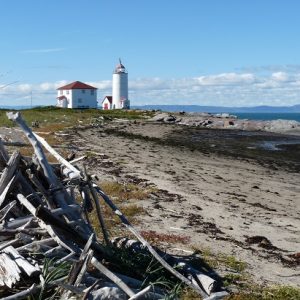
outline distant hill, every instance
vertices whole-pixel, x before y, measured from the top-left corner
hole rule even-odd
[[[220,113],[300,113],[300,104],[292,106],[266,106],[244,107],[233,107],[211,106],[185,105],[154,105],[134,106],[131,108],[150,110],[155,109],[164,111],[175,112],[183,111],[188,112],[197,112]]]

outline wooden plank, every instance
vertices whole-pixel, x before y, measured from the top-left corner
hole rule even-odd
[[[58,161],[65,166],[68,170],[67,174],[70,179],[80,178],[81,176],[80,171],[74,167],[71,163],[66,160],[55,150],[47,143],[45,139],[35,133],[33,133],[34,135],[40,143],[44,146],[46,150],[54,156],[57,160]]]
[[[108,269],[94,257],[93,257],[91,261],[92,264],[103,274],[113,282],[121,289],[130,297],[134,296],[135,294],[121,279]]]
[[[5,200],[8,193],[15,182],[17,177],[17,176],[14,175],[9,182],[5,187],[3,191],[0,196],[0,207],[1,207]]]
[[[20,159],[20,153],[17,151],[15,151],[8,161],[7,166],[4,170],[1,176],[0,181],[0,195],[2,194],[9,183],[12,179],[15,173],[19,163]],[[2,204],[1,202],[0,205]]]
[[[64,242],[57,234],[50,225],[48,225],[43,220],[38,217],[38,222],[40,227],[46,230],[53,239],[60,245],[71,252],[78,252],[78,249],[72,244],[68,242]],[[22,194],[18,194],[17,197],[21,204],[25,206],[29,211],[32,215],[36,216],[37,212],[37,210]],[[59,219],[61,223],[59,224],[65,224],[64,222]],[[77,231],[74,235],[78,235]],[[51,217],[55,218],[54,216]],[[50,214],[51,216],[51,211]]]
[[[0,215],[0,222],[1,222],[5,219],[7,215],[10,211],[16,204],[18,202],[15,200],[13,201],[8,204],[2,209],[1,208]]]
[[[2,250],[6,253],[10,255],[14,258],[15,263],[17,264],[19,268],[29,276],[31,276],[37,274],[41,272],[40,268],[38,266],[34,266],[28,262],[25,258],[18,253],[18,251],[11,246],[10,246]]]
[[[6,253],[0,253],[0,287],[4,287],[6,286],[10,288],[12,288],[13,285],[20,280],[20,277],[21,271],[18,266],[16,262]]]

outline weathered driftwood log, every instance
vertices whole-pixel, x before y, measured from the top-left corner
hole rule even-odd
[[[25,299],[29,296],[32,295],[38,291],[39,289],[36,284],[33,284],[31,287],[20,292],[13,294],[13,295],[1,298],[3,300],[14,300]]]
[[[57,203],[61,208],[66,208],[67,205],[65,201],[65,197],[68,196],[62,184],[58,180],[47,160],[40,143],[35,136],[31,130],[24,121],[21,116],[20,112],[15,113],[11,112],[8,112],[7,115],[9,119],[14,121],[18,124],[25,134],[32,145],[34,149],[35,154],[39,162],[39,163],[43,170],[44,174],[48,181],[50,187],[54,187],[58,188],[53,193],[53,197]],[[79,214],[73,214],[72,212],[71,216],[79,218]]]
[[[5,225],[5,229],[15,229],[24,225],[34,218],[34,216],[23,216],[25,217],[20,217],[14,220],[11,220],[7,221]],[[4,227],[0,228],[3,229],[3,228]]]
[[[87,173],[85,165],[84,167],[84,172],[86,180],[88,186],[95,204],[96,208],[97,215],[102,231],[105,243],[107,244],[105,245],[110,245],[110,242],[107,230],[105,224],[102,214],[100,205],[97,193],[92,184],[90,176]]]
[[[83,277],[86,272],[87,268],[87,264],[90,260],[93,255],[93,250],[89,251],[94,235],[92,234],[84,248],[79,258],[79,260],[74,262],[72,266],[72,268],[68,276],[68,285],[72,287],[77,288],[81,282]],[[69,299],[70,293],[70,291],[75,292],[69,289],[69,291],[64,292],[61,296],[62,299]]]
[[[35,187],[37,191],[37,192],[41,193],[47,204],[49,208],[55,208],[55,204],[53,200],[52,196],[50,192],[46,190],[35,174],[34,175],[30,169],[27,169],[26,172],[28,176],[29,179]]]
[[[20,281],[22,272],[30,276],[34,275],[40,272],[39,268],[30,264],[27,260],[18,253],[12,246],[9,246],[3,250],[0,254],[0,264],[1,268],[0,279],[0,287],[5,287],[6,286],[10,288],[18,282]]]
[[[128,299],[129,300],[137,300],[143,298],[144,298],[145,294],[146,294],[151,290],[151,286],[147,286],[147,287],[137,293]]]
[[[215,280],[202,272],[194,268],[185,261],[184,260],[166,253],[155,247],[154,248],[156,252],[161,256],[174,268],[179,272],[186,277],[195,285],[202,287],[209,296],[213,291],[217,284]],[[147,248],[140,242],[136,240],[132,240],[127,238],[116,238],[111,242],[117,247],[122,249],[127,249],[133,253],[133,254],[147,252]]]
[[[61,239],[53,229],[51,226],[46,223],[40,218],[36,216],[37,214],[37,210],[22,194],[18,194],[17,197],[21,204],[25,206],[32,215],[37,217],[38,219],[39,226],[47,231],[52,238],[60,245],[71,252],[78,252],[78,247],[70,242],[71,241],[65,241]],[[78,235],[77,231],[76,233],[76,237]],[[54,215],[53,218],[55,218]]]
[[[16,172],[20,159],[20,153],[17,151],[15,151],[9,160],[6,167],[3,172],[0,179],[0,192],[1,198],[0,207],[5,199],[6,193],[7,193],[9,188],[13,181],[14,180],[12,180]],[[3,193],[5,190],[6,188],[6,191],[3,195]],[[6,187],[9,186],[8,188]],[[10,182],[10,186],[9,184]]]
[[[19,300],[24,299],[28,296],[33,295],[43,288],[41,287],[43,286],[34,284],[31,287],[23,291],[13,294],[13,295],[1,298],[1,300]],[[55,280],[50,283],[48,283],[48,287],[52,287],[59,286],[60,283],[65,280],[65,277],[62,277],[62,278]]]
[[[207,298],[207,293],[202,290],[198,285],[195,285],[166,262],[153,248],[140,234],[130,223],[118,208],[102,190],[95,184],[93,184],[93,186],[99,194],[119,218],[123,224],[129,231],[135,235],[138,240],[142,243],[161,265],[176,277],[193,289],[200,295],[204,298]]]
[[[21,271],[16,263],[13,258],[12,258],[6,253],[0,253],[0,264],[2,271],[0,275],[0,287],[4,287],[6,286],[10,288],[12,288],[13,284],[14,284],[20,280],[20,275]]]
[[[130,297],[134,296],[135,294],[123,281],[112,272],[108,269],[102,264],[94,257],[93,257],[91,261],[92,264],[102,273],[108,278],[112,281],[120,288]]]
[[[46,235],[47,232],[44,230],[40,228],[24,228],[18,227],[20,228],[10,229],[0,229],[0,236],[3,237],[12,237],[20,233],[21,233],[33,236],[37,235],[41,236],[42,235]]]
[[[0,159],[1,165],[6,165],[6,163],[9,159],[9,157],[8,153],[5,148],[3,142],[3,141],[0,137]]]
[[[81,177],[80,172],[79,170],[74,167],[71,163],[66,160],[55,150],[41,137],[38,135],[34,133],[33,133],[34,135],[41,144],[46,148],[48,152],[52,154],[57,160],[58,161],[66,167],[68,171],[65,173],[64,174],[71,179],[79,178]]]
[[[90,213],[91,212],[92,212],[94,207],[93,206],[91,198],[89,194],[89,190],[87,185],[80,185],[79,187],[79,191],[81,195],[83,202],[83,204],[82,205],[84,210]]]
[[[8,247],[3,250],[3,251],[11,256],[20,269],[30,277],[40,273],[41,271],[39,267],[31,264],[22,256],[18,253],[18,251],[11,246]]]
[[[33,241],[32,242],[25,245],[21,246],[17,248],[16,248],[19,252],[26,251],[33,249],[36,247],[41,245],[50,246],[51,248],[51,250],[53,246],[57,244],[53,238],[47,238],[45,239]]]
[[[11,210],[12,209],[13,209],[17,202],[15,199],[14,201],[13,201],[8,204],[2,209],[0,211],[0,222],[1,222],[5,219],[7,215]],[[8,186],[11,184],[10,182]]]
[[[65,222],[59,218],[55,216],[49,211],[45,208],[41,206],[36,208],[22,195],[18,193],[17,197],[20,202],[35,216],[39,219],[39,223],[41,227],[46,229],[49,232],[50,236],[54,238],[58,244],[71,251],[77,253],[81,253],[80,248],[83,248],[87,242],[89,238],[87,235],[75,229]],[[112,253],[100,244],[94,241],[93,240],[91,247],[99,257],[106,257],[110,258],[114,255]],[[58,233],[56,232],[61,232],[64,236],[64,242]],[[51,226],[55,227],[56,233],[54,230]],[[71,243],[67,241],[73,241]]]

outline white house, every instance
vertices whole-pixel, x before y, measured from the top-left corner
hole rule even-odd
[[[128,98],[128,73],[126,69],[122,63],[121,64],[121,60],[119,60],[119,64],[117,64],[115,68],[113,73],[112,84],[112,96],[106,96],[102,102],[102,108],[105,109],[129,109],[130,107],[130,102]],[[112,97],[110,98],[107,97]],[[111,100],[112,102],[109,101]]]
[[[102,109],[104,110],[108,110],[112,109],[112,96],[105,96],[105,97],[102,102]]]
[[[75,81],[67,85],[57,88],[58,93],[57,98],[57,106],[64,108],[97,108],[97,88],[91,86],[79,81]]]

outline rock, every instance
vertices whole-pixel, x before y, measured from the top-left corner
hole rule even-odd
[[[102,288],[101,288],[92,292],[88,298],[90,300],[124,300],[128,299],[128,298],[124,292],[120,289],[117,287],[104,287]]]
[[[149,120],[151,121],[155,121],[160,122],[165,121],[163,120],[169,116],[167,113],[160,113],[154,116],[154,117]]]
[[[264,129],[267,131],[276,132],[285,132],[291,130],[297,129],[300,130],[300,122],[298,122],[294,120],[285,120],[277,119],[279,120],[274,120],[266,122]]]
[[[227,113],[222,113],[221,116],[221,118],[228,118],[231,116]]]
[[[171,122],[175,122],[176,121],[176,117],[173,115],[169,115],[162,120],[165,122],[169,122],[167,123]]]
[[[202,120],[201,125],[205,127],[209,127],[209,125],[210,125],[214,122],[212,120],[208,119],[203,121]]]

